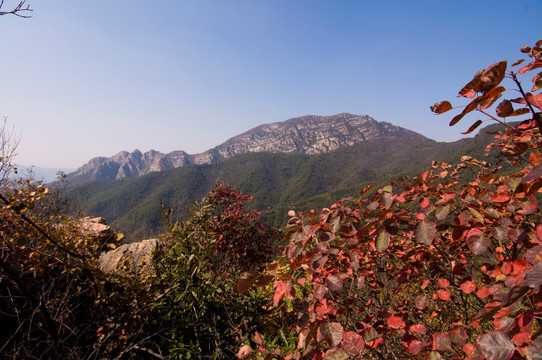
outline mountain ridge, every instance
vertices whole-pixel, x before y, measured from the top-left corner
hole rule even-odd
[[[84,190],[88,195],[85,206],[89,215],[106,217],[110,224],[133,239],[155,236],[163,230],[161,204],[167,209],[173,209],[174,220],[182,220],[190,208],[190,204],[203,198],[210,192],[218,179],[253,197],[250,208],[264,211],[263,219],[267,224],[280,227],[287,221],[288,211],[292,209],[302,211],[321,208],[341,198],[355,196],[368,184],[382,186],[405,174],[418,174],[428,168],[432,161],[444,161],[456,165],[462,155],[468,155],[490,161],[495,154],[486,157],[484,148],[494,139],[492,134],[503,129],[498,123],[480,130],[475,136],[448,143],[439,142],[415,135],[406,135],[398,141],[394,138],[370,140],[325,153],[316,154],[255,152],[242,154],[217,164],[191,165],[152,173],[134,178],[126,178],[111,182],[95,182],[86,184]]]
[[[74,172],[70,173],[67,178],[70,183],[75,185],[93,181],[104,182],[136,177],[157,171],[161,171],[191,165],[215,164],[227,160],[237,155],[254,152],[318,154],[333,151],[343,146],[349,146],[366,141],[381,138],[400,138],[406,136],[413,136],[425,141],[434,141],[410,130],[385,122],[379,122],[367,115],[358,115],[346,113],[327,116],[309,115],[293,118],[284,121],[260,125],[234,137],[215,147],[199,154],[189,154],[181,150],[165,153],[153,150],[143,153],[137,149],[132,152],[122,151],[111,157],[95,157]]]

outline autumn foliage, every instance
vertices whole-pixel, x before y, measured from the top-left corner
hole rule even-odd
[[[437,115],[459,109],[449,124],[454,125],[475,113],[483,115],[464,133],[470,133],[487,120],[501,123],[504,129],[487,148],[497,159],[478,159],[463,155],[457,163],[434,163],[417,177],[403,177],[380,189],[364,188],[358,198],[346,198],[320,211],[290,212],[279,257],[274,256],[281,232],[261,223],[258,212],[245,210],[250,197],[220,182],[206,198],[194,204],[186,220],[170,225],[156,252],[153,271],[144,276],[103,272],[97,262],[103,248],[115,248],[117,242],[101,244],[82,234],[76,221],[43,204],[48,189],[25,180],[16,184],[0,183],[0,358],[47,358],[96,359],[106,358],[253,359],[470,359],[477,360],[542,359],[542,217],[539,206],[542,189],[542,75],[541,42],[521,49],[527,58],[510,65],[504,60],[479,71],[458,93],[468,104],[456,108],[447,100],[430,106]],[[0,165],[9,164],[4,155]]]
[[[434,359],[476,359],[505,360],[514,358],[541,359],[542,349],[542,218],[539,208],[540,191],[542,187],[541,116],[542,101],[540,72],[533,77],[530,92],[524,90],[523,80],[542,65],[540,41],[534,47],[521,48],[528,57],[526,64],[514,71],[524,60],[516,61],[509,70],[505,60],[478,72],[458,94],[470,102],[450,121],[452,126],[472,112],[479,112],[487,118],[503,124],[505,129],[488,148],[501,149],[496,165],[466,156],[456,165],[433,163],[431,168],[414,178],[402,178],[372,193],[369,188],[363,190],[360,198],[344,199],[319,212],[290,213],[285,236],[286,243],[282,257],[260,274],[245,274],[239,282],[240,292],[264,286],[271,292],[272,310],[267,319],[270,325],[266,331],[255,333],[251,341],[240,348],[239,357],[262,359],[341,359],[352,358],[375,359],[417,358]],[[497,101],[509,90],[502,85],[504,79],[511,81],[512,87],[521,96]],[[432,106],[431,110],[438,114],[453,110],[451,102],[443,101]],[[505,120],[520,115],[529,116],[520,123],[512,125]],[[472,132],[484,121],[480,120],[474,123],[466,133]]]

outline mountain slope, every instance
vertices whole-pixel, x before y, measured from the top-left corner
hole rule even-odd
[[[137,237],[152,235],[162,231],[160,223],[162,216],[159,210],[161,201],[168,208],[172,208],[179,219],[188,211],[190,203],[204,197],[219,179],[254,197],[253,207],[262,210],[269,208],[264,215],[267,223],[282,226],[290,209],[303,210],[325,206],[345,196],[356,196],[365,184],[392,179],[400,173],[417,172],[434,160],[457,161],[462,154],[471,154],[479,157],[492,138],[482,130],[475,138],[464,139],[451,143],[438,143],[413,133],[407,134],[398,139],[393,137],[374,139],[348,146],[344,146],[330,152],[313,155],[294,153],[246,153],[216,164],[194,165],[153,173],[131,179],[124,179],[110,183],[89,183],[89,206],[92,214],[105,217],[116,228]]]
[[[99,181],[104,182],[140,176],[153,172],[177,168],[192,164],[213,164],[221,162],[241,154],[257,152],[312,154],[326,153],[343,147],[378,139],[399,139],[405,136],[415,137],[422,141],[431,141],[421,135],[406,129],[383,122],[378,122],[370,117],[343,113],[338,115],[328,116],[306,116],[290,119],[286,121],[262,125],[232,138],[210,150],[200,154],[190,155],[183,151],[176,151],[166,154],[154,150],[144,153],[137,150],[131,153],[124,151],[110,158],[101,157],[92,159],[76,171],[68,175],[68,181],[73,184],[80,184],[92,181]]]

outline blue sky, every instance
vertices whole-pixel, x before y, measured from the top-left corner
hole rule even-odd
[[[258,125],[309,114],[328,115],[344,112],[363,114],[407,128],[439,141],[456,141],[475,119],[463,121],[454,127],[447,126],[451,115],[434,116],[428,108],[432,103],[446,99],[453,100],[461,87],[470,80],[476,71],[500,60],[514,61],[521,57],[519,48],[541,39],[542,0],[490,1],[431,1],[231,0],[93,1],[27,0],[33,11],[31,20],[9,16],[0,17],[1,50],[0,63],[0,112],[21,134],[17,163],[49,167],[77,167],[97,156],[111,156],[123,150],[201,152]],[[3,7],[7,9],[17,2],[7,0]]]

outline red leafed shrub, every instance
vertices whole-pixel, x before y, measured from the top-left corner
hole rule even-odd
[[[443,359],[480,359],[503,360],[514,358],[538,359],[542,345],[542,217],[538,206],[542,187],[541,144],[542,115],[541,72],[534,76],[530,92],[525,91],[521,82],[531,71],[542,67],[540,40],[533,48],[525,47],[521,51],[528,55],[528,63],[516,71],[507,69],[507,61],[499,62],[479,72],[459,93],[470,101],[449,125],[453,125],[474,110],[506,126],[487,149],[500,148],[501,156],[495,165],[465,156],[458,166],[434,163],[430,169],[416,177],[399,179],[369,196],[371,188],[364,189],[358,199],[344,199],[319,212],[292,213],[286,229],[284,254],[265,273],[244,275],[243,283],[272,287],[271,319],[290,319],[273,325],[267,333],[258,334],[252,345],[254,358],[315,359],[343,359],[357,356],[368,359],[416,358]],[[493,112],[489,110],[507,90],[501,83],[505,78],[511,81],[521,97],[500,101]],[[443,101],[430,107],[436,114],[454,109],[449,101]],[[524,121],[513,126],[505,121],[509,116],[529,115]],[[466,133],[473,132],[481,123],[479,119]]]

